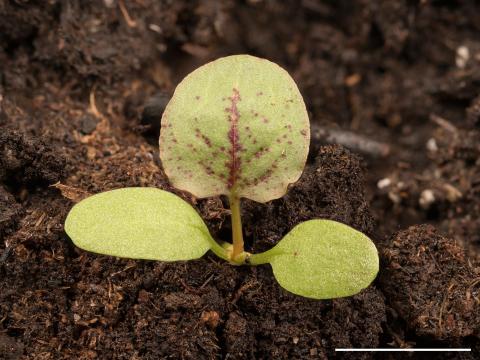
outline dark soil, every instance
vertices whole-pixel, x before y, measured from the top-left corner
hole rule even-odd
[[[476,359],[480,353],[480,45],[479,4],[473,1],[242,1],[164,1],[138,0],[70,1],[0,0],[0,359],[96,359],[333,358],[337,347],[472,347],[472,353],[438,355],[446,359]],[[90,254],[75,248],[63,231],[63,222],[72,205],[89,194],[125,186],[153,186],[175,192],[198,208],[215,238],[229,240],[230,226],[224,198],[198,199],[172,189],[161,169],[157,144],[160,116],[177,82],[189,71],[213,58],[234,53],[250,53],[276,61],[292,73],[305,97],[312,124],[322,136],[313,137],[309,162],[301,179],[284,198],[265,204],[244,201],[244,230],[249,251],[267,250],[298,222],[317,217],[339,220],[369,234],[379,247],[383,267],[375,284],[356,296],[328,301],[315,301],[291,295],[277,285],[268,266],[236,268],[209,255],[201,260],[183,263],[132,261]],[[397,358],[392,355],[374,356],[354,352],[341,358]]]
[[[395,234],[383,251],[384,259],[384,270],[380,278],[382,285],[382,289],[391,302],[393,309],[397,312],[399,317],[407,321],[416,335],[438,341],[443,340],[457,341],[461,344],[462,340],[478,334],[480,321],[480,313],[478,309],[478,300],[480,293],[480,278],[471,264],[465,260],[464,250],[452,240],[439,235],[431,225],[417,225]]]

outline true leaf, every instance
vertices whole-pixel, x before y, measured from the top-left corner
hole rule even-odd
[[[120,257],[168,261],[198,259],[216,244],[211,237],[205,224],[196,211],[186,202],[174,194],[154,188],[137,188],[133,187],[114,190],[97,194],[83,200],[74,206],[68,215],[65,224],[65,230],[77,247],[90,251]]]
[[[263,259],[263,262],[270,262],[275,277],[281,286],[292,293],[316,299],[328,299],[354,295],[369,285],[377,275],[379,267],[379,261],[376,248],[372,241],[364,234],[344,224],[329,220],[310,220],[298,225],[293,229],[272,249],[262,254],[252,256],[252,261]]]
[[[308,151],[310,132],[307,112],[301,95],[294,81],[286,71],[270,61],[246,55],[237,55],[218,59],[199,68],[186,77],[178,86],[162,117],[160,144],[160,154],[164,170],[175,187],[188,191],[198,197],[206,197],[218,195],[234,195],[264,202],[280,197],[285,194],[288,185],[298,180],[304,167]]]

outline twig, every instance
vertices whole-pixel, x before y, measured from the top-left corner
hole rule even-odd
[[[97,118],[101,120],[103,119],[103,115],[99,112],[97,106],[96,107],[95,92],[95,86],[91,91],[89,97],[89,111]]]
[[[443,313],[447,305],[448,301],[449,294],[451,290],[455,284],[453,283],[451,283],[449,287],[447,289],[446,293],[444,293],[444,297],[440,307],[438,320],[439,326],[440,335],[442,335],[443,331]]]
[[[109,275],[111,278],[128,270],[136,267],[136,263],[134,264],[132,264],[127,266],[123,269],[119,271],[113,273]]]
[[[391,149],[389,145],[352,132],[347,130],[327,128],[312,124],[311,129],[311,136],[313,141],[325,144],[340,144],[354,151],[375,157],[385,158],[391,153]]]
[[[90,90],[88,112],[92,114],[95,117],[100,120],[97,124],[94,131],[91,134],[80,137],[80,142],[86,144],[90,142],[98,136],[98,133],[105,133],[109,128],[109,122],[106,116],[105,116],[97,109],[95,93],[96,85]]]
[[[57,189],[61,191],[62,196],[76,203],[91,195],[93,195],[88,192],[81,189],[61,184],[62,183],[58,182],[49,186]]]
[[[201,285],[199,289],[203,289],[213,278],[215,274],[211,274],[213,275],[210,275],[206,281]]]
[[[480,277],[475,279],[474,279],[472,283],[471,283],[467,289],[467,297],[472,296],[472,291],[475,286],[479,284],[480,284]],[[480,303],[479,298],[473,296],[477,302],[478,303]]]
[[[449,132],[455,135],[457,135],[458,134],[458,130],[456,126],[455,126],[449,121],[435,114],[430,114],[430,120]]]
[[[186,43],[181,47],[183,51],[187,52],[189,54],[199,58],[205,58],[209,56],[210,52],[208,48],[190,43]]]
[[[244,284],[237,290],[232,299],[230,303],[232,305],[236,304],[236,303],[240,298],[244,291],[254,286],[255,284],[255,282],[251,281]]]
[[[119,0],[118,4],[119,4],[120,11],[121,11],[128,26],[132,28],[136,27],[137,25],[136,21],[133,20],[130,16],[128,12],[124,3],[124,0]]]

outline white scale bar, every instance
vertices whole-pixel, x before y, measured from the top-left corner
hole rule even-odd
[[[344,348],[336,348],[335,351],[338,352],[470,352],[472,348],[370,348],[350,348],[352,349]]]

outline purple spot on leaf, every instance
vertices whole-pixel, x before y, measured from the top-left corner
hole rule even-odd
[[[205,166],[205,170],[207,174],[208,175],[214,175],[214,172],[211,167],[207,166],[206,168]]]

